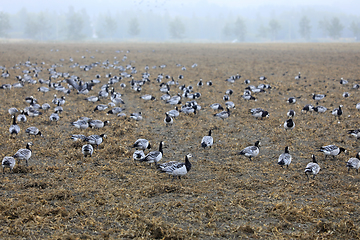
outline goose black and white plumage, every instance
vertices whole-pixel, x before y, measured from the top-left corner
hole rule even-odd
[[[149,94],[147,94],[140,97],[140,98],[144,100],[153,100],[157,99],[153,96]]]
[[[261,76],[260,75],[259,80],[267,80],[267,77],[263,76]]]
[[[343,105],[340,105],[339,108],[335,108],[332,112],[332,116],[333,115],[336,117],[340,118],[340,117],[343,113],[342,109]]]
[[[46,103],[44,103],[41,108],[45,111],[51,108],[50,104]]]
[[[285,149],[284,153],[283,153],[279,156],[278,163],[281,167],[286,166],[287,166],[288,169],[290,163],[291,163],[292,158],[289,152],[289,147],[287,146],[286,145]]]
[[[138,121],[142,120],[142,112],[134,112],[136,113],[131,113],[130,118],[134,119],[134,120]]]
[[[304,171],[308,179],[309,179],[309,178],[308,174],[312,174],[313,175],[313,179],[315,179],[315,176],[319,173],[320,169],[320,168],[315,158],[315,155],[312,155],[312,162],[308,163],[305,169],[305,171]]]
[[[329,145],[325,146],[322,146],[319,150],[319,151],[324,153],[325,157],[325,161],[327,156],[333,156],[333,158],[338,155],[342,152],[346,153],[347,151],[347,150],[341,147],[339,147],[335,145]]]
[[[228,118],[231,114],[230,110],[228,109],[230,108],[226,108],[226,111],[223,111],[219,113],[213,115],[216,117],[218,117],[224,120],[224,119]]]
[[[16,163],[15,159],[13,157],[9,156],[5,156],[2,161],[3,175],[5,172],[5,168],[10,168],[10,171],[13,172],[13,169]]]
[[[214,110],[223,110],[224,108],[218,103],[213,103],[215,104],[211,104],[210,107],[211,108]]]
[[[180,110],[180,112],[187,114],[191,114],[192,113],[196,114],[196,108],[195,106],[192,106],[188,107],[182,107]]]
[[[19,111],[17,108],[13,107],[9,109],[8,110],[9,114],[13,116],[14,115],[16,115]]]
[[[143,151],[144,150],[136,150],[133,154],[133,158],[135,161],[139,161],[141,159],[145,157],[145,155]]]
[[[164,119],[164,124],[165,122],[166,126],[173,124],[173,120],[171,116],[170,117],[168,113],[165,113],[165,115],[166,115]]]
[[[26,122],[27,120],[26,116],[25,115],[23,110],[20,110],[20,113],[17,117],[17,121],[20,122]]]
[[[224,95],[223,98],[224,101],[229,101],[230,100],[230,96],[228,95]]]
[[[175,107],[175,109],[168,111],[167,114],[171,117],[175,118],[179,116],[179,114],[178,107]]]
[[[225,94],[228,95],[232,95],[233,94],[233,90],[231,89],[227,89],[229,90],[226,90]]]
[[[255,146],[249,146],[245,148],[241,151],[240,150],[239,155],[244,155],[249,158],[250,162],[252,157],[256,157],[259,153],[259,149],[261,145],[260,141],[256,141],[254,145]]]
[[[89,124],[87,120],[80,120],[80,119],[76,121],[71,123],[71,124],[77,128],[81,129],[85,129],[89,127]]]
[[[289,110],[287,113],[287,115],[289,118],[293,118],[296,114],[297,113],[293,110]]]
[[[299,71],[298,75],[296,75],[294,79],[297,80],[301,78],[301,73]]]
[[[89,122],[89,126],[92,128],[104,128],[102,127],[106,126],[110,124],[110,121],[104,121],[104,122],[100,120],[92,120]]]
[[[53,121],[57,122],[60,118],[58,114],[56,113],[52,113],[49,118],[51,120],[49,121]]]
[[[350,93],[348,92],[344,92],[342,96],[345,98],[350,97]]]
[[[33,127],[29,127],[25,130],[25,134],[26,132],[27,134],[36,136],[37,135],[43,136],[41,132],[38,128],[31,126]]]
[[[226,107],[226,108],[231,109],[229,108],[235,109],[235,105],[232,101],[228,101],[225,103]]]
[[[360,129],[356,129],[354,130],[350,130],[349,129],[348,134],[350,134],[358,139],[360,138]]]
[[[357,153],[355,158],[350,158],[347,163],[346,166],[348,169],[348,173],[350,170],[351,169],[355,169],[358,175],[358,170],[360,167],[360,152]]]
[[[82,152],[85,158],[88,156],[90,156],[91,157],[93,153],[94,149],[93,149],[92,145],[88,144],[84,145],[82,147]]]
[[[163,155],[163,142],[161,141],[159,145],[159,149],[158,151],[154,151],[150,152],[143,158],[138,161],[142,162],[147,162],[151,164],[151,163],[155,163],[155,165],[162,159]]]
[[[120,113],[125,109],[120,107],[119,107],[115,107],[107,112],[107,116],[109,114],[116,114]]]
[[[293,104],[296,103],[296,98],[295,97],[291,97],[287,99],[287,103]]]
[[[356,109],[359,110],[360,110],[360,103],[357,103],[356,105]]]
[[[108,137],[104,134],[100,134],[102,135],[91,135],[85,138],[84,141],[88,142],[90,144],[99,146],[103,141],[103,139],[107,138]]]
[[[202,146],[205,150],[206,147],[212,148],[210,147],[212,146],[214,141],[212,136],[211,135],[212,131],[210,128],[208,135],[203,137],[201,143],[201,148]]]
[[[255,109],[251,109],[250,111],[253,117],[258,118],[269,117],[269,113],[266,111],[260,108],[253,108]]]
[[[317,106],[313,108],[314,111],[319,113],[323,113],[327,111],[327,108],[323,106]]]
[[[94,112],[97,111],[103,111],[107,109],[108,107],[109,106],[102,104],[100,104],[96,106],[94,110]]]
[[[26,166],[28,166],[28,161],[30,158],[32,154],[32,150],[30,148],[33,144],[32,142],[28,142],[25,149],[19,149],[13,156],[14,158],[20,160],[18,161],[23,160],[27,161],[26,162]]]
[[[99,97],[97,96],[91,96],[87,98],[84,99],[90,102],[95,102],[100,101]]]
[[[344,85],[347,84],[348,84],[348,80],[346,80],[342,78],[341,77],[340,84]]]
[[[211,80],[209,81],[206,82],[206,83],[208,86],[212,86],[213,84]]]
[[[71,139],[74,141],[80,140],[84,141],[86,138],[86,136],[81,134],[74,134],[76,135],[72,135]]]
[[[295,123],[293,122],[292,118],[288,119],[287,119],[284,124],[284,129],[287,130],[291,130],[295,127]]]
[[[309,104],[307,104],[307,106],[306,104],[302,110],[302,113],[310,112],[314,110],[314,109],[313,105]]]
[[[327,96],[324,94],[312,94],[312,98],[317,101],[321,100]]]
[[[136,140],[132,147],[136,149],[143,150],[152,148],[151,147],[151,145],[149,141],[145,139],[140,139]]]
[[[159,172],[160,171],[166,173],[173,176],[173,180],[176,177],[180,178],[185,175],[191,170],[191,166],[192,166],[189,160],[192,156],[191,154],[187,154],[185,157],[185,161],[184,163],[173,161],[158,165]]]
[[[16,135],[20,132],[20,128],[17,124],[16,122],[16,118],[14,114],[12,117],[12,124],[9,129],[9,131],[11,135],[15,134]]]

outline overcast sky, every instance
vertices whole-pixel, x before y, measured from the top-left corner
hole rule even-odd
[[[90,15],[100,12],[108,12],[115,13],[130,9],[143,12],[152,11],[157,13],[166,12],[172,15],[182,15],[186,14],[191,16],[195,14],[198,16],[215,15],[219,13],[225,14],[230,11],[234,14],[242,15],[242,11],[266,11],[268,6],[278,7],[282,9],[286,8],[293,9],[310,7],[330,11],[338,11],[343,13],[357,15],[360,8],[360,0],[281,0],[217,0],[0,0],[0,11],[4,11],[10,13],[15,13],[24,7],[30,12],[49,11],[53,11],[64,12],[68,11],[69,6],[73,6],[76,11],[85,8]]]

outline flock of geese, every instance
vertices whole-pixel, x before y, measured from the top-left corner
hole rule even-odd
[[[159,98],[165,104],[174,105],[174,109],[164,113],[164,123],[168,128],[174,123],[174,119],[181,114],[196,114],[203,108],[197,102],[201,97],[201,92],[197,92],[204,86],[210,87],[217,83],[210,81],[204,82],[201,78],[196,86],[181,84],[183,74],[176,77],[160,73],[154,79],[149,72],[150,67],[146,64],[144,72],[139,75],[135,66],[130,63],[124,67],[120,65],[120,61],[111,62],[107,60],[103,62],[97,62],[86,65],[81,65],[70,60],[70,68],[77,68],[86,72],[96,67],[107,69],[113,68],[120,72],[117,76],[110,73],[103,77],[97,74],[93,80],[85,81],[78,76],[56,71],[61,66],[55,63],[46,69],[44,61],[40,64],[32,63],[29,58],[27,62],[15,64],[10,70],[17,70],[22,69],[22,75],[12,77],[7,68],[0,66],[2,72],[1,77],[5,79],[16,79],[17,83],[7,83],[0,86],[5,91],[12,91],[11,89],[22,88],[29,84],[40,84],[37,90],[45,95],[55,96],[50,103],[39,104],[33,96],[26,96],[24,100],[29,105],[20,110],[13,107],[8,109],[12,122],[9,131],[10,137],[15,137],[22,132],[17,122],[28,123],[27,117],[36,118],[53,107],[54,111],[49,115],[49,120],[53,122],[59,122],[62,111],[66,111],[66,96],[73,93],[87,95],[94,92],[93,87],[101,83],[101,79],[106,79],[99,92],[91,96],[83,97],[84,101],[95,103],[109,99],[109,104],[99,104],[92,110],[123,117],[127,115],[122,111],[126,109],[120,106],[126,104],[122,98],[123,93],[117,92],[114,88],[130,88],[136,93],[140,93],[150,83],[158,84],[159,90],[163,95]],[[149,151],[146,155],[144,151],[152,148],[150,142],[145,139],[138,139],[132,146],[135,150],[133,154],[133,159],[138,162],[153,163],[159,171],[180,179],[190,171],[192,166],[190,160],[193,154],[186,154],[184,162],[173,161],[160,164],[163,154],[163,144],[161,140],[157,151]],[[84,158],[93,156],[94,147],[98,148],[106,138],[105,134],[88,136],[77,134],[70,137],[73,141],[81,141],[85,143],[81,149]],[[2,161],[3,173],[5,173],[5,168],[9,168],[12,173],[17,161],[25,160],[27,166],[32,153],[32,142],[28,142],[25,149],[19,149],[13,156],[5,156]],[[225,103],[225,108],[219,103],[213,103],[209,107],[218,113],[213,114],[213,117],[225,120],[231,116],[231,110],[235,108],[235,104],[230,99],[234,91],[228,88],[222,99]],[[264,76],[260,76],[259,80],[264,82],[257,86],[251,85],[251,81],[247,78],[244,82],[247,86],[241,96],[245,101],[257,101],[256,94],[260,94],[271,90],[271,85],[264,83],[268,79]],[[93,128],[100,129],[110,124],[111,122],[82,117],[70,124],[75,128],[82,129]],[[247,157],[251,160],[259,155],[262,142],[256,141],[253,146],[249,146],[241,150],[238,154]],[[304,172],[308,178],[312,174],[314,179],[321,169],[315,158],[312,154],[312,161],[306,165]],[[334,157],[347,150],[335,145],[322,146],[319,150],[327,156]],[[278,159],[278,164],[282,167],[289,167],[292,159],[288,145]],[[198,146],[205,149],[213,147],[214,141],[211,128],[207,135],[202,138]],[[288,118],[283,125],[285,131],[292,131],[296,126],[293,119],[296,114],[294,110],[290,110],[287,114]],[[252,108],[249,113],[256,119],[269,117],[269,112],[261,108]],[[360,166],[359,152],[356,157],[350,158],[346,165],[349,170],[354,168],[357,173]],[[302,112],[315,111],[321,113],[327,112],[327,108],[319,105],[314,106],[310,104],[303,107]],[[37,127],[29,126],[24,132],[30,135],[43,135]],[[129,117],[135,121],[141,121],[143,117],[142,112],[133,112]],[[340,119],[342,112],[342,104],[330,113]],[[144,101],[152,101],[157,98],[149,93],[139,97]],[[224,80],[232,84],[242,77],[238,74]],[[315,101],[319,101],[327,96],[323,94],[313,94],[312,97]],[[347,132],[360,139],[360,128]],[[291,97],[286,100],[289,105],[296,103],[297,97]],[[152,69],[160,69],[165,72],[166,65],[152,66]],[[178,88],[178,93],[171,96],[169,91],[173,88]],[[45,75],[47,70],[48,74],[47,80],[41,79],[38,75]],[[348,84],[347,80],[341,79],[339,84]],[[182,70],[187,71],[185,66],[177,64]],[[294,79],[302,79],[300,72]],[[345,92],[342,97],[349,97],[350,93]],[[127,55],[123,56],[122,62],[127,61]],[[51,92],[63,95],[59,98]],[[355,107],[360,111],[360,102]],[[356,84],[352,87],[358,89],[360,85]],[[190,67],[195,68],[198,64],[194,64]]]

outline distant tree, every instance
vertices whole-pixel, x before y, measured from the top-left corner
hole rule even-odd
[[[139,23],[137,18],[134,18],[130,20],[129,23],[128,33],[133,37],[138,36],[140,32]]]
[[[303,16],[300,21],[299,24],[299,32],[302,38],[306,39],[307,40],[311,39],[310,38],[311,31],[310,20],[305,16]]]
[[[223,27],[222,32],[222,34],[227,37],[230,37],[232,34],[232,29],[230,24],[229,23],[225,23],[227,24]]]
[[[272,40],[275,40],[277,37],[277,35],[281,27],[279,23],[276,19],[271,19],[269,22],[269,30]]]
[[[47,34],[48,36],[50,29],[51,31],[51,27],[48,20],[46,18],[44,13],[42,12],[40,12],[40,13],[37,20],[38,36],[41,39],[39,40],[44,40],[44,37],[45,39]]]
[[[169,28],[170,34],[172,38],[179,39],[183,38],[183,34],[185,33],[185,27],[183,23],[182,22],[179,17],[176,17],[174,20],[169,23]]]
[[[328,35],[334,39],[337,39],[341,37],[341,32],[343,31],[344,27],[340,22],[339,18],[335,17],[331,20],[331,21],[329,25],[328,24],[327,32],[328,30]]]
[[[5,37],[7,36],[7,32],[11,27],[9,21],[9,16],[5,13],[4,12],[0,12],[0,37]]]
[[[356,41],[360,41],[360,28],[358,23],[356,23],[353,21],[350,26],[350,30],[351,30],[356,40]]]
[[[73,7],[71,7],[69,8],[69,12],[67,15],[67,22],[66,35],[69,40],[79,40],[84,38],[85,36],[82,32],[82,31],[84,27],[84,23],[81,15],[75,13]]]
[[[239,42],[240,41],[244,41],[245,39],[246,31],[247,33],[246,28],[245,22],[242,18],[238,17],[235,23],[234,28],[234,33],[237,37]]]
[[[259,29],[258,27],[258,32],[257,37],[262,38],[268,38],[269,28],[265,27],[264,25],[260,25]]]
[[[39,27],[38,23],[35,19],[35,18],[28,15],[27,18],[27,20],[25,26],[25,30],[24,32],[27,37],[35,39],[39,33]]]
[[[110,37],[111,38],[113,38],[115,32],[117,28],[117,24],[115,19],[110,16],[106,16],[105,19],[104,23],[104,27],[107,33]]]
[[[320,20],[318,24],[319,28],[322,32],[322,36],[324,37],[328,36],[328,33],[329,23],[327,19],[322,19],[324,20]]]

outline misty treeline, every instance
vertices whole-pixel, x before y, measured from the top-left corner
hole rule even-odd
[[[264,15],[260,12],[255,14],[253,18],[245,18],[240,14],[218,15],[214,14],[207,17],[197,17],[194,13],[192,17],[170,16],[166,11],[162,14],[129,10],[123,10],[113,14],[104,12],[91,16],[87,13],[86,9],[76,10],[70,6],[68,11],[63,13],[52,11],[29,12],[24,8],[14,14],[0,12],[0,38],[31,39],[41,41],[73,41],[88,40],[111,41],[126,41],[130,40],[147,41],[206,41],[213,42],[232,41],[237,42],[298,41],[327,41],[340,40],[345,41],[360,40],[360,17],[341,13],[334,13],[312,9],[293,11],[286,11],[276,14]]]

